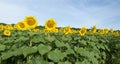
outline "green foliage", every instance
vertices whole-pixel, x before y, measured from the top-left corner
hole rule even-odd
[[[20,31],[14,31],[16,30],[12,31],[12,35],[9,37],[3,36],[1,31],[0,33],[0,64],[7,64],[9,61],[9,64],[110,64],[108,63],[115,64],[120,64],[120,37],[116,37],[110,34],[105,35],[91,34],[86,34],[85,36],[81,36],[78,34],[70,34],[66,35],[60,32],[56,33],[50,33],[38,32]]]

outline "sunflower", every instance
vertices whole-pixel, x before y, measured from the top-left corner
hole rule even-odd
[[[28,26],[23,22],[19,22],[15,25],[17,25],[17,29],[20,30],[27,30]]]
[[[12,25],[8,24],[9,25],[6,25],[5,24],[4,29],[9,30],[13,30],[13,29]]]
[[[11,34],[10,30],[4,30],[4,35],[6,36],[10,36]]]
[[[45,28],[50,31],[54,30],[55,29],[57,25],[56,21],[52,18],[48,20],[47,20],[45,24]]]
[[[73,34],[77,33],[77,31],[75,30],[71,30],[72,35]]]
[[[45,29],[44,30],[45,33],[51,32],[49,30]]]
[[[101,34],[104,34],[104,30],[102,29],[103,30],[99,30],[100,35]]]
[[[0,31],[3,30],[4,26],[2,25],[0,25]]]
[[[56,28],[52,31],[57,33],[58,31],[58,29]]]
[[[92,31],[92,33],[96,33],[97,29],[96,31],[96,25],[94,25]]]
[[[59,32],[63,32],[63,28],[61,28],[60,27]]]
[[[13,24],[13,28],[16,29],[18,28],[16,23],[14,26]]]
[[[108,32],[108,28],[104,28],[106,29],[102,29],[104,30],[104,34],[107,34]]]
[[[41,30],[37,29],[33,28],[35,29],[30,29],[30,32],[39,32]]]
[[[71,32],[70,26],[66,26],[64,30],[64,33],[67,34]]]
[[[34,16],[26,16],[24,21],[27,26],[31,29],[32,27],[32,29],[36,27],[37,27],[38,23],[38,22]]]
[[[110,29],[110,32],[113,33],[114,31],[114,29]]]
[[[79,32],[81,36],[85,35],[86,31],[87,31],[86,28],[87,27],[82,27],[80,31]]]
[[[112,33],[116,36],[119,36],[119,32],[117,31]]]

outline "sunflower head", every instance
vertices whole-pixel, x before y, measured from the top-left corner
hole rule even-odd
[[[116,36],[119,36],[120,35],[118,31],[112,33]]]
[[[57,25],[56,21],[52,18],[48,20],[47,20],[45,24],[45,27],[46,29],[51,31],[51,30],[55,29]]]
[[[6,25],[5,24],[4,29],[9,30],[13,30],[13,29],[12,25],[8,24],[9,25]]]
[[[0,25],[0,31],[3,30],[4,26],[2,25]]]
[[[110,32],[113,33],[114,31],[114,29],[110,29]]]
[[[37,27],[38,23],[38,22],[34,16],[26,16],[24,21],[27,26],[31,29],[32,27],[32,29],[36,27]]]
[[[6,36],[10,36],[11,34],[10,30],[4,30],[4,35]]]
[[[63,28],[61,28],[60,27],[59,32],[63,32]]]
[[[77,33],[77,31],[75,30],[71,30],[72,35],[73,34]]]
[[[97,25],[94,25],[92,31],[93,34],[96,33],[97,30],[95,29],[97,29],[96,26]]]
[[[29,27],[23,22],[19,22],[15,25],[17,25],[17,29],[20,30],[25,30]]]
[[[46,33],[51,32],[47,29],[44,29],[45,34]]]
[[[58,31],[58,29],[56,28],[52,31],[57,33]]]
[[[95,26],[94,24],[93,29],[96,29],[96,25]]]
[[[17,29],[18,28],[16,23],[13,27],[15,29]]]
[[[79,33],[82,37],[84,34],[85,36],[86,30],[87,32],[86,27],[82,27],[80,31],[79,32]]]
[[[66,26],[64,30],[64,33],[67,34],[71,32],[71,30],[70,26]]]
[[[41,30],[37,29],[33,28],[35,29],[30,29],[30,32],[39,32]]]
[[[101,34],[104,34],[104,30],[102,29],[103,30],[99,30],[100,35]]]
[[[104,30],[104,34],[107,34],[108,32],[108,28],[105,28]]]

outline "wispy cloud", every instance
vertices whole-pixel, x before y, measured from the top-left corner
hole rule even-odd
[[[24,7],[13,4],[4,2],[0,2],[0,9],[1,7],[0,14],[0,23],[9,23],[9,24],[18,22],[19,21],[23,21],[21,20],[25,18],[22,18],[27,15],[33,15],[34,12],[34,14],[37,13]]]
[[[79,27],[86,26],[90,28],[91,27],[95,24],[99,27],[97,28],[106,28],[104,27],[112,28],[112,27],[116,29],[120,29],[119,22],[120,18],[120,12],[119,14],[120,8],[120,1],[118,0],[33,0],[17,0],[19,1],[13,0],[9,0],[5,1],[1,1],[0,4],[0,8],[2,8],[0,12],[0,21],[2,17],[2,23],[4,20],[5,24],[7,22],[11,23],[15,23],[20,20],[22,20],[24,16],[29,15],[33,15],[38,18],[39,24],[40,25],[44,25],[45,21],[50,18],[52,17],[55,18],[58,24],[58,26],[62,26],[71,25],[73,27]]]

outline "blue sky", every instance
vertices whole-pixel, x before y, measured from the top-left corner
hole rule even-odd
[[[44,24],[49,18],[53,18],[57,21],[58,25],[57,24],[58,28],[60,26],[64,27],[68,25],[70,25],[72,27],[80,28],[84,26],[90,28],[94,25],[96,24],[98,28],[104,28],[108,27],[110,30],[110,28],[119,29],[120,31],[120,0],[0,0],[0,23],[9,23],[9,24],[13,23],[17,23],[18,21],[22,21],[26,15],[27,16],[32,15],[36,17],[39,22],[39,25],[44,25]]]

